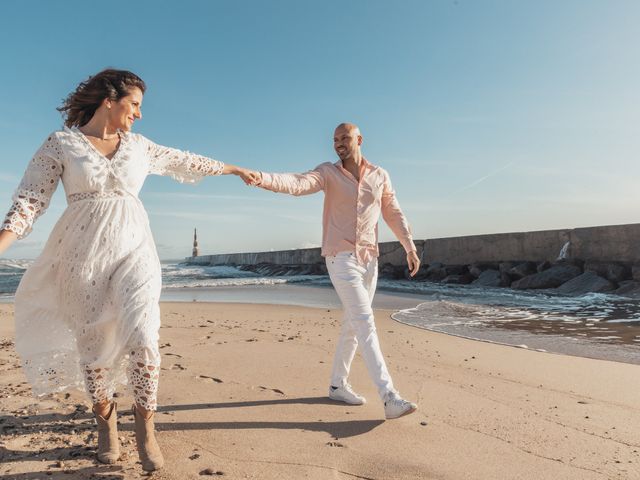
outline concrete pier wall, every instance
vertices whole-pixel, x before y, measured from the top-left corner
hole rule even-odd
[[[628,224],[570,229],[479,235],[421,240],[416,240],[415,243],[424,263],[440,262],[448,265],[469,264],[476,262],[490,262],[527,260],[532,261],[555,260],[566,241],[571,243],[567,257],[598,261],[612,261],[634,263],[640,260],[640,224]],[[208,255],[185,258],[188,263],[207,265],[253,265],[263,263],[286,265],[313,265],[323,261],[318,248],[278,251]],[[379,264],[403,265],[405,261],[405,252],[399,242],[385,242],[380,244],[380,253]]]

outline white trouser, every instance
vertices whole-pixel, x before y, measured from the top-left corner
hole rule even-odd
[[[371,378],[377,387],[379,395],[383,399],[388,392],[395,392],[392,381],[382,354],[375,326],[372,304],[377,282],[378,270],[377,259],[373,259],[364,266],[359,264],[354,254],[350,252],[342,252],[334,256],[326,256],[326,264],[330,278],[343,306],[344,312],[343,322],[335,354],[331,379],[331,386],[339,386],[346,383],[352,361],[359,344],[361,348],[361,353]]]

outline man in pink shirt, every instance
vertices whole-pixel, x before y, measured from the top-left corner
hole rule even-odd
[[[342,123],[336,129],[334,135],[334,148],[339,158],[336,163],[327,162],[304,174],[278,174],[261,172],[258,186],[271,191],[296,195],[305,195],[324,190],[322,254],[325,258],[331,280],[344,308],[344,319],[334,359],[329,395],[332,399],[355,405],[365,404],[365,398],[353,391],[347,379],[358,344],[369,373],[377,388],[384,405],[386,419],[396,418],[413,412],[418,408],[415,404],[402,399],[394,387],[380,348],[371,304],[375,291],[378,272],[377,224],[381,214],[406,251],[409,269],[412,276],[418,271],[420,264],[409,226],[395,197],[388,174],[385,170],[368,162],[361,153],[362,136],[357,126],[349,123]]]

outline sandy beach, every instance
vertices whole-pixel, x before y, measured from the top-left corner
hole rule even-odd
[[[158,479],[226,478],[233,479],[603,479],[639,479],[640,471],[640,366],[537,352],[452,337],[400,324],[390,319],[391,310],[377,310],[377,323],[383,349],[398,390],[420,406],[416,414],[385,422],[382,407],[360,357],[356,358],[351,378],[354,388],[369,399],[365,406],[353,407],[329,401],[326,397],[330,367],[341,316],[340,310],[304,307],[191,302],[162,304],[161,350],[163,357],[157,424],[167,467],[151,476]],[[38,399],[32,398],[13,347],[13,305],[0,305],[0,431],[0,478],[128,479],[142,477],[132,433],[131,399],[124,391],[119,398],[122,461],[111,467],[94,462],[94,422],[84,395],[76,391]]]

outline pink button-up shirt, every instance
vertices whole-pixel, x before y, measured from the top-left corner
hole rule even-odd
[[[260,187],[271,191],[296,195],[305,195],[315,193],[321,190],[325,192],[323,220],[322,256],[332,256],[345,251],[354,252],[358,261],[363,264],[378,256],[378,232],[377,225],[381,212],[384,219],[407,252],[416,250],[409,225],[399,206],[387,172],[383,169],[370,163],[363,158],[360,167],[360,177],[359,181],[343,167],[341,161],[334,163],[327,162],[318,166],[313,170],[300,174],[279,174],[262,172],[262,181]]]

